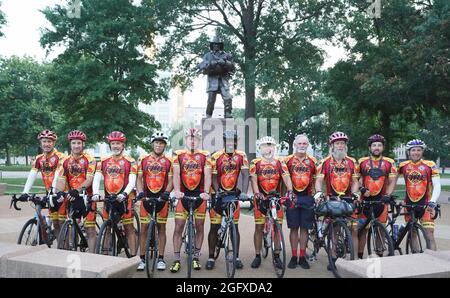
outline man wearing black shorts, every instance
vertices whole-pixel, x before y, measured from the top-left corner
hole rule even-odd
[[[293,189],[296,199],[292,203],[291,207],[286,210],[287,225],[290,230],[290,242],[292,250],[292,257],[287,267],[291,269],[296,268],[298,263],[304,269],[309,269],[310,267],[306,259],[305,254],[308,238],[308,229],[313,229],[314,213],[313,209],[314,201],[312,195],[314,188],[314,178],[316,170],[316,159],[306,153],[309,143],[307,135],[297,135],[293,143],[294,154],[289,156],[284,160],[287,166],[291,177]],[[300,243],[300,249],[298,255],[298,247]]]

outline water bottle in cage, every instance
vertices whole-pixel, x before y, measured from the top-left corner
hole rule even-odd
[[[393,235],[394,241],[397,241],[399,232],[399,225],[395,224],[393,226]]]

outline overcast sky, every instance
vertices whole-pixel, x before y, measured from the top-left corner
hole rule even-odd
[[[47,6],[53,6],[56,4],[65,4],[66,0],[0,0],[1,4],[1,9],[6,16],[7,24],[1,29],[5,36],[0,39],[0,55],[8,57],[13,55],[20,56],[29,56],[34,58],[39,61],[52,60],[58,53],[51,53],[47,58],[45,50],[40,45],[39,41],[41,28],[50,27],[50,23],[48,22],[40,11]],[[202,76],[194,80],[193,86],[186,96],[192,106],[206,106],[206,78]],[[330,67],[345,55],[344,50],[329,46],[323,46],[327,53],[324,67]],[[243,97],[237,98],[233,99],[233,106],[242,108],[245,106]],[[222,102],[219,96],[218,101]]]

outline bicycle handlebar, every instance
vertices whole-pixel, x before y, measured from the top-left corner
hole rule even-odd
[[[17,205],[18,202],[26,202],[30,201],[36,205],[37,204],[42,203],[44,207],[46,203],[47,203],[48,199],[47,197],[42,197],[44,198],[39,197],[35,194],[32,194],[32,195],[28,197],[26,201],[20,200],[20,198],[17,198],[16,194],[13,194],[11,199],[10,206],[10,210],[13,206],[15,210],[20,211],[21,211],[21,207],[20,209]]]

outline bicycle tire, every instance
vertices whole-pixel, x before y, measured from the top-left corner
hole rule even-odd
[[[40,231],[38,228],[37,223],[37,219],[35,218],[31,218],[23,226],[18,238],[17,244],[22,245],[32,246],[36,246],[41,243]],[[35,239],[30,239],[31,233],[35,228],[36,233],[31,237]],[[22,243],[24,239],[23,239],[26,234],[27,231],[28,237],[27,236],[26,239],[25,243]],[[31,245],[27,243],[31,243],[27,240],[32,240]]]
[[[113,226],[112,221],[113,220],[109,219],[105,221],[104,221],[101,227],[98,235],[96,240],[96,244],[95,253],[98,254],[105,254],[105,252],[109,252],[105,255],[116,256],[118,255],[117,246],[116,235]],[[109,232],[110,237],[109,240],[109,246],[106,250],[105,248],[104,241],[106,240],[106,236]]]
[[[187,265],[187,278],[191,278],[192,270],[193,255],[194,253],[195,247],[194,240],[195,242],[194,232],[195,234],[192,220],[188,220],[187,241],[187,252],[188,256]]]
[[[367,240],[367,246],[368,256],[372,255],[372,232],[374,229],[376,234],[380,233],[381,237],[384,238],[383,244],[387,244],[387,256],[393,256],[395,252],[394,251],[394,247],[393,240],[389,234],[385,226],[382,224],[377,220],[375,220],[371,225],[368,231]],[[376,255],[380,256],[378,253]],[[385,256],[384,254],[381,256]]]
[[[154,275],[156,265],[156,261],[158,257],[158,230],[156,226],[156,222],[152,220],[150,223],[149,228],[147,233],[147,237],[145,255],[146,270],[147,276],[148,278],[152,278]]]
[[[282,228],[278,221],[274,220],[273,221],[273,226],[271,236],[271,244],[272,258],[272,262],[274,266],[275,272],[278,278],[282,278],[284,275],[286,268],[286,248]],[[276,265],[275,258],[276,256],[275,239],[279,238],[280,244],[281,245],[279,257],[282,263],[282,268],[278,268]]]
[[[235,274],[236,267],[237,251],[237,242],[236,227],[232,219],[227,225],[225,238],[226,240],[224,248],[226,268],[228,278],[233,278]],[[231,245],[231,249],[230,251],[230,247]]]
[[[420,244],[420,251],[418,252],[413,252],[413,250],[411,238],[411,234],[413,230],[416,230],[416,234],[417,233],[422,235],[425,241],[426,249],[431,249],[431,242],[426,233],[422,225],[418,223],[414,223],[408,232],[406,240],[406,254],[421,253],[425,252],[424,251],[424,250],[421,243]]]
[[[337,279],[341,277],[338,272],[337,268],[333,260],[333,249],[332,247],[333,243],[332,239],[334,239],[334,231],[337,227],[338,229],[337,239],[339,240],[341,232],[343,231],[344,237],[340,243],[338,242],[335,249],[336,257],[337,259],[340,256],[349,254],[349,259],[352,260],[355,258],[354,253],[352,237],[350,230],[347,225],[346,221],[336,220],[331,223],[332,227],[328,226],[328,231],[326,243],[327,243],[327,250],[328,260],[331,270],[333,274]],[[339,252],[338,247],[340,250]]]

